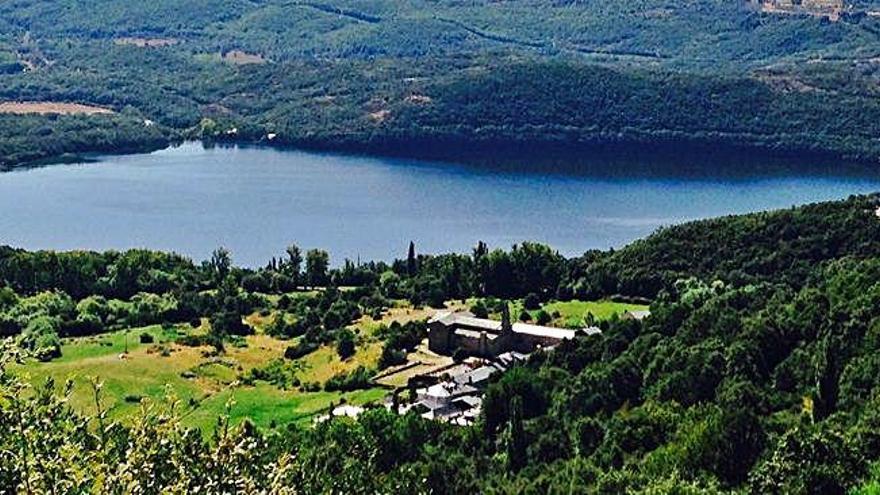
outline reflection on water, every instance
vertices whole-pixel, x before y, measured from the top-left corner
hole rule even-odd
[[[409,239],[415,240],[421,252],[468,251],[479,239],[503,248],[524,240],[547,242],[569,256],[588,249],[620,246],[665,225],[705,217],[784,207],[880,190],[880,174],[870,168],[830,162],[798,163],[791,160],[771,160],[725,154],[686,157],[543,153],[539,156],[506,153],[471,155],[456,163],[366,157],[249,147],[205,147],[192,143],[151,154],[101,157],[94,163],[52,166],[0,174],[0,242],[33,249],[99,249],[139,247],[173,250],[204,260],[219,244],[231,249],[238,264],[259,265],[280,254],[288,243],[328,249],[338,262],[343,258],[382,259],[404,256]]]
[[[630,148],[615,150],[575,150],[547,148],[532,150],[525,148],[516,150],[505,150],[493,153],[458,153],[453,162],[470,166],[477,172],[528,174],[553,174],[605,179],[649,179],[749,181],[762,178],[787,177],[793,176],[875,178],[880,176],[880,164],[852,162],[814,157],[800,158],[789,156],[757,156],[753,153],[724,151],[709,148],[702,152]]]

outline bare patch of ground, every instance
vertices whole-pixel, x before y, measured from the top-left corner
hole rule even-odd
[[[269,61],[260,54],[255,54],[246,52],[239,50],[232,50],[222,55],[223,61],[236,65],[263,64]]]
[[[376,123],[381,123],[385,121],[390,117],[391,113],[389,110],[383,110],[385,109],[373,112],[368,115],[371,120]]]
[[[430,96],[418,94],[409,95],[405,100],[410,103],[421,104],[429,104],[434,100]]]
[[[128,37],[114,39],[114,43],[118,45],[127,45],[141,47],[150,47],[150,48],[171,46],[176,44],[180,41],[172,38],[150,38]]]
[[[7,114],[24,115],[29,114],[84,115],[111,114],[115,112],[106,108],[74,103],[52,102],[2,102],[0,105],[0,114]]]
[[[771,14],[808,15],[816,17],[823,17],[833,21],[838,21],[846,8],[842,0],[750,0],[750,3],[762,12]]]

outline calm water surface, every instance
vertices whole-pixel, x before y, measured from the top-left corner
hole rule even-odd
[[[880,175],[866,171],[846,172],[811,169],[796,172],[749,163],[734,173],[699,170],[667,164],[604,162],[575,167],[570,173],[549,174],[529,167],[528,159],[501,172],[454,164],[243,147],[207,149],[192,143],[150,154],[99,157],[95,163],[51,166],[0,174],[0,243],[32,249],[116,249],[143,247],[180,252],[201,261],[218,245],[230,248],[237,264],[260,266],[294,242],[306,248],[319,247],[329,250],[337,263],[344,258],[386,259],[405,256],[408,241],[414,240],[421,252],[467,252],[479,239],[500,248],[528,239],[547,243],[571,256],[590,248],[619,247],[662,226],[700,218],[784,207],[880,190]]]

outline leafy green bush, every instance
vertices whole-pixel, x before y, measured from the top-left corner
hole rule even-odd
[[[536,321],[538,325],[545,325],[549,324],[552,320],[552,316],[547,312],[543,310],[539,310],[536,314]]]
[[[373,376],[375,372],[363,366],[359,366],[350,372],[337,374],[325,382],[324,387],[324,391],[341,391],[346,392],[361,389],[367,389],[373,386],[371,382]]]
[[[240,377],[243,384],[251,385],[257,380],[269,382],[282,389],[292,389],[300,386],[300,381],[297,375],[300,367],[292,365],[289,361],[282,359],[274,359],[264,366],[252,369]]]

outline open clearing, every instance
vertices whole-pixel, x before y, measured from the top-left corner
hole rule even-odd
[[[264,427],[292,422],[304,424],[333,404],[344,400],[355,405],[380,400],[387,392],[381,388],[346,393],[318,391],[283,390],[265,382],[257,382],[253,387],[238,384],[239,375],[281,357],[290,343],[260,334],[245,337],[246,347],[228,346],[222,356],[211,356],[209,347],[186,347],[174,342],[179,336],[200,331],[184,325],[162,327],[158,325],[90,337],[65,339],[61,358],[48,363],[30,362],[19,368],[20,375],[37,386],[51,378],[59,388],[69,379],[75,383],[70,403],[76,409],[92,415],[96,409],[90,383],[93,376],[103,383],[103,406],[111,418],[125,422],[139,412],[142,399],[161,404],[169,394],[180,401],[184,425],[200,428],[206,434],[210,433],[219,416],[228,413],[232,424],[237,424],[247,418]],[[304,358],[303,381],[323,382],[338,372],[353,369],[359,365],[375,365],[382,347],[373,343],[359,347],[355,357],[343,362],[331,347],[323,347]],[[140,334],[151,334],[155,343],[140,344]],[[129,353],[123,356],[127,344]]]
[[[591,313],[596,321],[607,320],[616,316],[620,317],[627,311],[647,310],[649,306],[616,302],[608,300],[602,301],[576,301],[554,302],[543,306],[542,309],[552,315],[559,313],[559,317],[555,318],[550,325],[573,328],[585,327],[585,317]],[[531,312],[534,319],[536,312]]]
[[[269,383],[257,381],[252,387],[237,382],[241,375],[283,357],[285,349],[293,342],[273,338],[261,332],[273,316],[254,313],[245,320],[258,332],[245,338],[246,346],[227,345],[225,354],[212,356],[210,347],[189,347],[178,344],[177,339],[185,335],[203,333],[207,330],[204,323],[198,329],[186,325],[157,325],[94,336],[64,339],[61,358],[47,363],[29,362],[18,369],[20,375],[36,386],[51,378],[59,388],[68,380],[75,382],[70,402],[75,409],[94,415],[96,408],[90,382],[93,377],[103,382],[103,407],[111,418],[126,422],[139,412],[142,400],[161,404],[169,395],[179,400],[185,426],[199,427],[205,435],[210,434],[220,415],[228,414],[232,424],[237,424],[247,418],[262,427],[293,422],[306,425],[332,405],[344,401],[359,405],[380,401],[388,392],[382,387],[345,393],[320,391],[308,392],[297,389],[284,390]],[[401,302],[386,312],[378,322],[366,316],[350,326],[359,335],[356,355],[341,361],[333,345],[327,345],[298,360],[302,367],[298,375],[301,382],[322,384],[338,373],[349,372],[360,366],[376,367],[383,345],[375,335],[380,326],[430,318],[434,310],[413,308]],[[140,340],[142,333],[153,337],[153,343],[142,344]],[[415,354],[414,359],[430,361],[428,357]]]
[[[266,63],[268,60],[259,54],[248,53],[240,50],[233,50],[223,54],[222,58],[225,62],[237,65],[262,64]]]
[[[0,102],[0,114],[5,114],[24,115],[28,114],[85,115],[110,114],[114,113],[113,111],[105,108],[75,103],[51,102]]]
[[[592,314],[594,322],[597,322],[623,316],[628,311],[637,311],[650,309],[647,305],[625,303],[608,300],[592,301],[585,301],[574,300],[570,301],[553,301],[541,305],[541,309],[553,316],[549,326],[577,329],[587,326],[586,321],[587,314]],[[511,317],[518,320],[524,308],[522,300],[512,301],[511,308]],[[538,310],[528,310],[532,320],[537,320]],[[500,319],[500,313],[491,315],[495,319]],[[469,305],[475,303],[476,299],[468,300]]]
[[[167,38],[147,38],[125,37],[114,39],[114,43],[118,45],[127,45],[141,47],[148,47],[152,48],[159,47],[165,47],[174,45],[178,43],[177,39]]]

